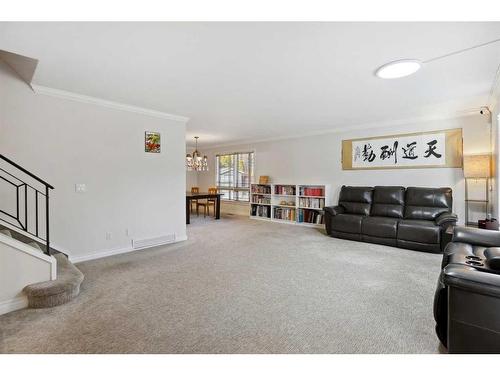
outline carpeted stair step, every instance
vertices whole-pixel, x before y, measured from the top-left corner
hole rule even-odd
[[[32,241],[26,244],[32,247],[41,252],[43,252],[43,251],[38,243],[34,241]],[[7,236],[13,238],[11,231],[7,229],[0,229],[0,234],[6,235]]]
[[[29,244],[33,242],[37,243],[39,248],[45,253],[46,249],[46,245],[25,234],[22,230],[16,231],[8,228],[0,224],[0,233],[3,234],[10,236],[12,238],[25,244]],[[51,253],[53,254],[58,253],[60,252],[56,250],[52,248],[51,249]]]
[[[38,243],[33,241],[33,242],[28,243],[27,245],[30,246],[43,253],[42,249],[41,248]]]
[[[68,302],[77,296],[80,291],[80,286],[85,276],[62,254],[57,254],[53,256],[57,259],[57,279],[33,284],[26,286],[23,290],[28,297],[29,307],[34,308],[43,308],[57,306]]]
[[[7,235],[5,236],[12,237],[12,235],[10,231],[11,230],[5,229],[1,229],[0,232],[0,234]]]

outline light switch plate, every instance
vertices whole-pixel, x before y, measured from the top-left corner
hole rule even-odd
[[[79,193],[83,193],[86,192],[86,184],[75,184],[75,192]]]

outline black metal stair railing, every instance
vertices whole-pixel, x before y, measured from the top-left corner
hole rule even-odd
[[[0,221],[8,224],[42,241],[46,245],[45,253],[50,255],[50,230],[49,223],[50,219],[49,210],[49,190],[55,189],[53,186],[6,157],[0,154],[0,159],[10,165],[9,171],[4,169],[0,163],[0,184],[6,184],[5,186],[16,189],[12,197],[15,202],[15,210],[8,211],[7,204],[8,196],[3,189],[0,195]],[[23,176],[26,175],[36,182],[29,183],[24,180],[29,179]],[[40,218],[40,212],[43,206],[45,211],[43,218]],[[43,187],[34,187],[38,183]],[[41,227],[45,227],[43,231]]]

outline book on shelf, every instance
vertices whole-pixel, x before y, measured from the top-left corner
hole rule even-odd
[[[271,186],[269,185],[260,185],[252,184],[251,189],[252,194],[271,194]]]
[[[325,199],[323,198],[306,198],[302,197],[300,198],[299,199],[299,207],[306,208],[315,208],[319,209],[324,208],[325,204]]]
[[[255,204],[271,204],[271,199],[270,197],[255,195],[253,195],[252,198],[252,203]]]
[[[323,212],[319,211],[313,211],[309,210],[299,209],[298,216],[298,222],[301,223],[322,224],[324,223],[324,216]]]
[[[296,187],[292,185],[275,185],[274,188],[274,194],[279,195],[296,195]]]
[[[251,208],[251,216],[260,217],[269,218],[271,217],[270,213],[271,214],[270,206],[264,206],[252,205]]]
[[[323,187],[313,187],[301,186],[299,189],[299,195],[304,196],[319,196],[321,197],[325,195],[325,192]]]
[[[275,219],[286,220],[295,221],[296,217],[296,215],[295,208],[274,207],[274,217]]]

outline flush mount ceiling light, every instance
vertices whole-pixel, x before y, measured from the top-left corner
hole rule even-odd
[[[393,79],[408,76],[416,72],[421,68],[423,64],[427,64],[442,59],[467,52],[471,50],[489,45],[500,42],[500,38],[499,38],[456,51],[450,52],[443,55],[420,61],[415,59],[405,59],[393,61],[383,65],[374,72],[376,76],[383,79]]]
[[[390,79],[399,78],[403,77],[408,76],[416,72],[421,68],[422,64],[419,60],[411,59],[406,59],[402,60],[399,60],[387,63],[378,68],[375,73],[379,78],[386,79]]]

